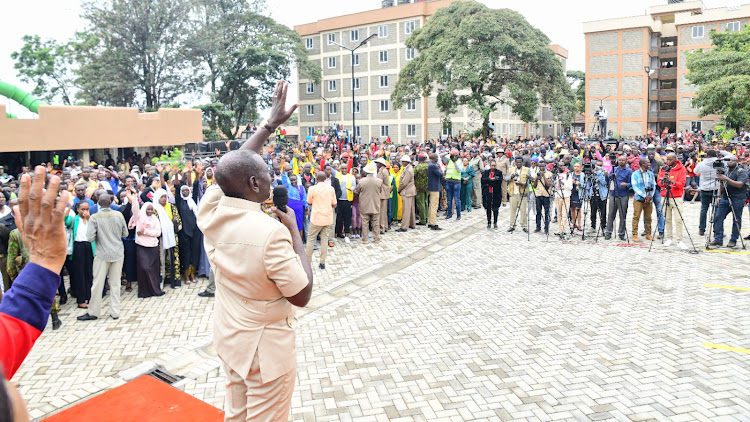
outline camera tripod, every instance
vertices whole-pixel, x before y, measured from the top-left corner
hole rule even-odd
[[[666,171],[665,178],[663,179],[664,183],[664,187],[661,189],[666,189],[666,193],[664,197],[664,201],[662,204],[662,215],[665,215],[665,211],[670,200],[675,201],[675,205],[677,201],[671,191],[671,186],[673,183],[669,178],[669,171]],[[693,248],[693,250],[689,253],[699,253],[693,241],[683,217],[679,207],[675,206],[683,226],[687,234]],[[656,233],[658,229],[658,221],[656,226],[656,228],[652,234],[652,239],[649,248],[649,252],[651,251]],[[657,190],[654,194],[660,194]],[[670,225],[670,233],[672,229]],[[666,226],[665,229],[666,232]]]
[[[527,221],[527,226],[526,228],[528,241],[530,241],[530,232],[528,228],[528,200],[529,192],[528,187],[530,175],[527,170],[527,176],[523,187],[523,191],[520,196],[527,199],[526,213]],[[518,220],[520,213],[522,205],[522,198],[520,203],[518,205],[511,229],[512,234],[515,230],[516,224]],[[520,177],[520,171],[515,175],[515,178]],[[511,179],[510,181],[515,184],[515,179]],[[517,185],[515,189],[518,189]]]
[[[553,198],[556,200],[558,197],[562,199],[563,203],[564,216],[562,215],[557,215],[558,221],[562,218],[568,219],[569,226],[572,237],[573,230],[569,216],[569,206],[566,204],[562,186],[560,186],[559,181],[559,172],[555,166],[555,170],[553,174]],[[560,238],[564,240],[565,233],[559,233]],[[549,238],[549,229],[547,232],[547,241]],[[555,211],[557,208],[555,204]]]
[[[614,232],[614,219],[626,220],[624,232],[625,239],[629,245],[631,242],[627,232],[627,210],[617,201],[617,197],[613,195],[617,187],[616,184],[616,170],[620,167],[617,166],[612,168],[612,172],[609,176],[608,189],[607,196],[604,200],[607,205],[607,212],[608,210],[607,220],[612,219],[612,229]],[[610,200],[615,201],[615,206],[611,214],[616,214],[610,217],[609,202]],[[607,232],[605,228],[605,238]]]
[[[739,221],[731,201],[726,184],[726,181],[719,181],[719,189],[712,192],[711,209],[709,226],[706,235],[706,239],[705,250],[711,250],[710,244],[715,222],[716,208],[721,198],[721,194],[724,193],[729,203],[729,209],[732,216],[733,223],[733,227],[736,227],[740,233],[739,239],[743,250],[747,248],[741,235]]]
[[[588,215],[591,210],[591,201],[593,194],[593,189],[598,189],[598,186],[594,186],[594,182],[598,185],[598,180],[595,179],[596,175],[593,173],[588,174],[584,173],[584,181],[583,196],[581,196],[582,208],[583,214],[581,232],[582,230],[581,240],[585,240]],[[597,231],[596,229],[595,243],[597,243],[600,232],[604,233],[604,229],[601,225]],[[594,218],[596,221],[596,214]]]

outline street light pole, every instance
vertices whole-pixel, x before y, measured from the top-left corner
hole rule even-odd
[[[647,136],[650,129],[650,90],[651,92],[650,83],[650,79],[651,75],[656,71],[648,66],[644,66],[644,70],[647,76],[647,130],[646,132]]]
[[[328,116],[328,125],[327,130],[331,128],[330,111],[330,104],[328,100],[321,96],[321,99],[325,102],[327,106]],[[335,97],[330,100],[333,101],[334,101],[338,98],[336,97]],[[322,92],[322,88],[321,86],[321,90]]]
[[[353,49],[340,44],[335,42],[332,43],[338,46],[351,52],[351,59],[350,63],[351,71],[351,81],[352,101],[351,109],[352,113],[352,138],[350,138],[350,142],[357,138],[356,129],[355,104],[354,79],[354,54],[356,50],[363,46],[378,34],[373,34],[361,42],[358,46]]]

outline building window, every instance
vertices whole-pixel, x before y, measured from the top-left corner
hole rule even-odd
[[[415,58],[415,49],[413,48],[407,48],[405,53],[406,57],[406,60],[409,61]]]
[[[406,110],[409,111],[416,111],[416,99],[411,99],[413,100],[408,100],[406,103]]]
[[[353,42],[359,41],[359,30],[351,30],[350,33],[350,41]]]
[[[379,54],[379,63],[387,63],[388,61],[388,51],[380,51]]]
[[[306,84],[306,93],[308,94],[312,94],[315,92],[314,83],[312,82],[310,82]]]
[[[409,21],[405,23],[405,33],[408,35],[412,33],[415,30],[416,26],[416,21]]]
[[[337,90],[337,85],[336,80],[332,80],[328,81],[328,90],[329,92],[333,92]]]
[[[329,69],[334,68],[336,68],[336,58],[335,56],[333,57],[328,57],[328,67]]]
[[[389,100],[380,100],[380,112],[389,112],[390,110],[390,105]]]
[[[361,126],[356,126],[354,132],[355,130],[355,138],[357,138],[361,137]]]
[[[416,137],[416,125],[414,124],[410,124],[408,125],[407,126],[407,137],[413,138],[411,137]]]
[[[314,127],[308,127],[307,130],[307,136],[315,136],[315,131]]]
[[[739,32],[741,29],[741,22],[737,21],[733,22],[731,22],[727,23],[726,31],[729,32]],[[696,122],[699,123],[701,122]]]
[[[379,38],[387,38],[388,36],[388,25],[380,25],[378,29],[378,34]]]
[[[337,103],[328,103],[328,108],[329,114],[337,114]]]
[[[389,135],[389,126],[380,126],[380,137],[388,137]]]
[[[702,25],[700,26],[693,26],[692,29],[692,38],[703,38],[704,36],[704,26]]]
[[[355,67],[360,65],[360,58],[359,54],[355,54],[351,57],[350,61],[352,61],[352,66],[356,66]]]
[[[445,136],[452,136],[452,126],[444,129],[443,130],[442,135]]]
[[[702,131],[702,122],[700,121],[694,121],[692,122],[691,123],[691,130],[695,133]]]
[[[359,90],[360,88],[360,78],[354,78],[352,81],[352,89],[355,90]]]
[[[358,101],[354,103],[354,112],[355,114],[359,114],[361,109],[360,106],[360,102]]]
[[[385,88],[389,86],[389,79],[387,75],[382,75],[379,80],[380,84],[379,83],[380,88]]]
[[[309,116],[313,116],[314,114],[314,105],[307,105],[307,115]]]
[[[314,43],[313,38],[307,38],[305,42],[306,42],[306,48],[309,49],[313,49]]]
[[[336,34],[334,33],[330,33],[332,34],[328,34],[328,45],[333,45],[334,42],[336,42]]]

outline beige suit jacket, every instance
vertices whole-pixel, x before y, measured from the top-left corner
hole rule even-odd
[[[308,280],[298,255],[294,252],[290,232],[280,222],[262,212],[259,203],[225,196],[219,186],[215,185],[208,188],[200,203],[197,223],[204,235],[205,248],[215,276],[216,287],[214,325],[214,342],[218,355],[226,364],[243,377],[247,377],[257,350],[262,381],[266,383],[276,379],[295,368],[296,358],[294,325],[295,307],[285,298],[295,295],[307,286]]]
[[[382,185],[382,181],[380,179],[373,176],[368,176],[360,179],[356,189],[359,195],[359,208],[360,214],[379,214],[380,210],[380,197]]]
[[[414,181],[414,170],[412,166],[408,166],[402,172],[398,190],[400,195],[404,197],[412,197],[416,196],[416,189]]]
[[[391,187],[389,183],[390,177],[389,171],[385,166],[378,171],[377,176],[381,181],[381,185],[380,200],[386,200],[390,198],[391,192]]]

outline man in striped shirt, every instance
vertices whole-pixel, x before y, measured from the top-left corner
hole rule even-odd
[[[78,317],[80,321],[96,320],[100,315],[102,303],[102,295],[105,279],[108,278],[110,287],[110,314],[113,319],[119,319],[120,285],[120,280],[124,258],[124,249],[122,238],[128,236],[127,224],[121,213],[110,209],[111,200],[109,195],[105,193],[100,195],[98,200],[99,212],[91,216],[87,230],[87,237],[90,242],[95,242],[95,256],[93,266],[94,279],[87,313]]]

